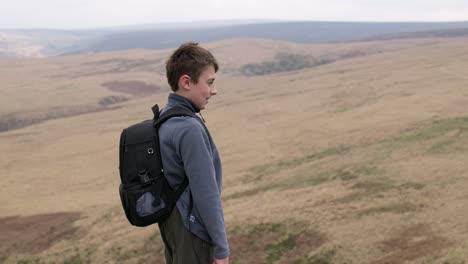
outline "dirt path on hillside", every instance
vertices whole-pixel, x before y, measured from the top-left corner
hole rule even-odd
[[[20,217],[16,216],[3,218],[0,218],[0,255],[8,255],[14,252],[29,253],[37,253],[47,249],[57,242],[64,239],[69,239],[75,236],[78,227],[74,226],[74,222],[80,218],[80,213],[74,212],[61,212],[63,213],[45,214]]]

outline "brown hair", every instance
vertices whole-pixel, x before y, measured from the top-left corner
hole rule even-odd
[[[176,50],[172,54],[166,63],[166,73],[169,85],[174,92],[178,90],[178,84],[179,80],[182,75],[188,75],[193,81],[196,84],[202,72],[208,65],[213,65],[216,73],[220,67],[213,55],[207,50],[199,46],[198,43],[188,42],[183,44]]]

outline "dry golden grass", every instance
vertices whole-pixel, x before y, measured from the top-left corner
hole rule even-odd
[[[209,104],[204,116],[222,155],[224,168],[223,199],[226,223],[232,243],[240,252],[232,252],[232,262],[284,263],[463,263],[468,259],[467,190],[468,97],[466,72],[468,68],[468,39],[439,39],[320,45],[306,45],[260,40],[243,39],[206,43],[227,70],[219,74],[217,85],[219,93]],[[167,93],[163,91],[149,97],[131,97],[130,101],[117,104],[120,108],[47,121],[15,130],[0,133],[1,169],[0,215],[4,217],[19,215],[24,217],[63,212],[79,212],[82,216],[73,223],[79,229],[73,237],[56,241],[42,252],[25,252],[11,246],[4,254],[6,263],[34,255],[45,261],[90,261],[94,263],[159,263],[162,249],[155,227],[136,229],[128,225],[120,207],[118,193],[118,137],[124,127],[150,117],[152,103],[165,104]],[[98,98],[113,95],[125,95],[111,91],[100,85],[106,82],[135,80],[164,87],[163,61],[170,51],[136,51],[35,60],[1,60],[2,99],[0,113],[26,116],[39,113],[47,115],[54,111],[97,107]],[[339,60],[319,67],[255,77],[243,77],[234,71],[244,64],[270,60],[284,49],[291,53],[318,56],[326,55]],[[249,249],[264,250],[260,259]],[[258,243],[250,242],[252,237],[259,237]],[[242,243],[254,243],[246,248]]]

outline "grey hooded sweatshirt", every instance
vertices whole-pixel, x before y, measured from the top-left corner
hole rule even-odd
[[[189,180],[189,186],[181,196],[176,205],[182,217],[182,221],[187,229],[201,239],[211,243],[214,247],[214,255],[218,260],[230,256],[229,247],[226,235],[223,212],[221,201],[222,170],[220,157],[212,138],[201,119],[185,116],[171,118],[161,125],[159,132],[162,161],[165,175],[171,187],[178,188],[182,182],[186,173]],[[195,113],[200,111],[190,100],[171,92],[168,98],[168,104],[162,109],[162,113],[175,106],[183,107]],[[190,190],[192,194],[193,207],[190,215],[188,214],[190,199]]]

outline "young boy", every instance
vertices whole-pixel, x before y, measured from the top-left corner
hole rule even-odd
[[[189,180],[189,185],[180,198],[170,216],[163,222],[159,224],[161,235],[165,245],[165,255],[167,264],[196,264],[228,263],[229,247],[226,235],[221,198],[222,173],[221,162],[217,149],[202,119],[185,116],[171,118],[161,125],[159,130],[162,161],[165,175],[172,188],[177,189],[186,175]],[[167,104],[162,111],[166,111],[174,106],[183,107],[195,113],[200,112],[217,92],[214,83],[216,73],[219,67],[217,61],[210,52],[194,43],[189,42],[182,45],[172,54],[166,63],[167,78],[173,92],[169,95]]]

